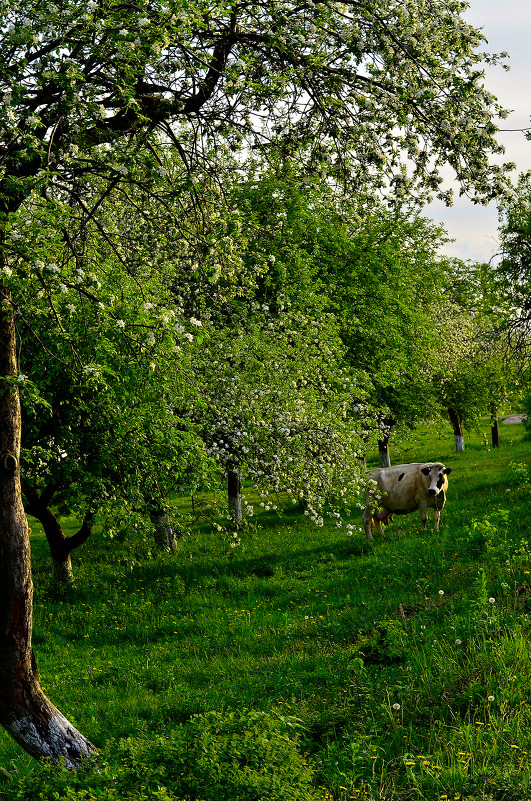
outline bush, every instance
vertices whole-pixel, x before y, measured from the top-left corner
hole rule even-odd
[[[4,771],[5,783],[0,789],[0,796],[27,801],[147,801],[273,801],[315,801],[321,797],[311,783],[313,771],[298,750],[300,724],[296,719],[252,710],[227,713],[211,712],[195,716],[186,724],[169,733],[148,739],[132,738],[109,744],[103,760],[96,765],[88,763],[75,772],[57,766],[37,765],[25,776],[18,775],[16,771]]]

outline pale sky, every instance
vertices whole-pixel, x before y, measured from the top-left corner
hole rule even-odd
[[[509,73],[500,67],[486,67],[485,87],[497,97],[503,107],[514,110],[507,119],[497,122],[501,129],[531,128],[531,4],[528,0],[469,0],[470,6],[464,17],[476,27],[480,27],[488,42],[482,49],[491,52],[507,51],[510,57],[507,62],[511,68]],[[441,202],[434,202],[424,208],[424,215],[444,224],[449,234],[456,241],[443,248],[445,254],[475,261],[487,261],[498,252],[497,238],[498,218],[496,205],[492,203],[485,207],[473,204],[464,197],[459,198],[456,190],[454,206],[447,209]],[[516,161],[517,169],[512,177],[515,184],[519,173],[531,170],[531,144],[521,132],[507,132],[498,134],[499,141],[507,148],[502,161]]]

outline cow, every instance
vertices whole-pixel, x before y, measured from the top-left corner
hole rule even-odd
[[[372,531],[375,524],[379,533],[383,534],[382,523],[387,524],[392,521],[394,514],[409,514],[418,509],[421,514],[423,529],[427,528],[427,508],[434,508],[434,522],[435,530],[439,529],[440,514],[445,504],[448,485],[447,477],[451,472],[451,468],[447,468],[440,462],[403,464],[386,468],[381,468],[368,472],[369,484],[366,494],[366,506],[363,516],[363,522],[368,539],[372,539]]]

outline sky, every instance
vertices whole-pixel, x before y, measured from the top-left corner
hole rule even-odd
[[[488,52],[508,51],[510,57],[507,62],[511,70],[507,73],[501,66],[485,68],[485,87],[498,98],[503,107],[513,110],[507,119],[497,122],[500,128],[514,129],[531,127],[531,3],[527,0],[468,0],[471,6],[463,16],[467,21],[481,29],[488,42],[482,49]],[[424,208],[424,214],[445,226],[449,234],[455,241],[441,249],[444,254],[466,260],[489,261],[499,251],[497,234],[498,218],[496,204],[492,203],[485,207],[474,204],[465,197],[459,197],[455,190],[454,207],[447,208],[439,200]],[[507,149],[502,161],[514,161],[518,167],[511,177],[515,183],[519,174],[531,169],[531,141],[527,140],[522,132],[499,132],[498,139]]]

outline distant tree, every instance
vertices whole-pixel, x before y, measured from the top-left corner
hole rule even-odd
[[[410,209],[388,209],[373,199],[338,195],[325,180],[317,176],[300,184],[294,163],[281,159],[272,167],[257,171],[240,190],[240,200],[256,225],[248,233],[248,253],[267,262],[267,252],[275,254],[277,262],[264,273],[259,296],[272,303],[279,292],[304,309],[315,290],[322,299],[323,309],[335,316],[345,349],[345,357],[364,392],[364,408],[372,407],[372,423],[364,413],[367,439],[378,433],[383,466],[389,463],[388,444],[393,427],[414,425],[434,404],[431,374],[432,355],[440,345],[440,335],[432,320],[431,307],[437,302],[446,282],[445,268],[440,263],[437,251],[445,236],[443,229]]]
[[[531,354],[531,171],[521,175],[513,195],[500,206],[499,227],[501,258],[496,268],[497,279],[504,283],[507,302],[507,334],[510,347],[528,367]]]
[[[241,484],[246,479],[259,491],[266,506],[277,508],[280,496],[287,494],[294,504],[303,502],[312,519],[321,524],[325,510],[340,519],[341,509],[347,506],[360,475],[361,433],[364,427],[363,407],[363,388],[356,386],[356,378],[344,363],[342,344],[332,315],[313,316],[281,303],[275,310],[255,301],[248,313],[233,308],[232,324],[210,329],[208,348],[197,352],[195,373],[200,386],[199,407],[193,417],[202,428],[208,451],[218,462],[226,475],[230,511],[238,524],[243,519]]]
[[[517,365],[504,346],[503,319],[497,310],[489,309],[489,296],[477,292],[478,285],[474,280],[475,269],[470,264],[468,285],[464,288],[460,283],[458,292],[451,288],[442,299],[439,310],[434,320],[435,325],[443,331],[444,347],[441,347],[434,362],[433,378],[436,394],[453,427],[456,452],[465,450],[464,426],[477,425],[481,416],[487,414],[491,417],[493,447],[500,445],[497,420],[499,407],[515,392]]]

